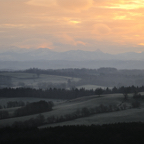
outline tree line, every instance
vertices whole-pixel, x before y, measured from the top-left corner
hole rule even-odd
[[[25,106],[25,103],[22,101],[8,101],[6,105],[3,105],[5,106],[0,105],[0,109],[7,108],[20,107]]]
[[[118,106],[116,105],[110,105],[106,106],[106,105],[101,104],[98,106],[94,106],[96,107],[90,108],[84,107],[80,109],[78,109],[72,113],[67,114],[59,116],[60,117],[56,116],[53,116],[47,117],[46,121],[44,122],[48,124],[54,123],[57,123],[67,121],[73,120],[78,118],[87,117],[95,114],[104,113],[112,112],[117,111],[125,110],[127,109],[127,105],[126,104],[122,104]]]
[[[0,97],[10,98],[17,97],[33,97],[42,98],[59,99],[72,99],[81,97],[86,96],[97,95],[99,96],[103,94],[107,94],[122,93],[124,95],[125,99],[127,99],[128,93],[132,93],[136,94],[137,97],[139,92],[144,92],[144,86],[139,87],[131,86],[127,87],[121,86],[123,87],[117,88],[115,87],[111,89],[107,88],[106,89],[98,88],[94,90],[93,89],[89,90],[88,90],[84,88],[76,89],[78,88],[73,88],[69,90],[67,89],[63,89],[51,88],[44,90],[40,89],[26,88],[15,88],[17,89],[11,88],[6,88],[0,89]]]

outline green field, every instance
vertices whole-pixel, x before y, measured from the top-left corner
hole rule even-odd
[[[121,94],[111,94],[109,95],[103,95],[99,97],[94,95],[95,96],[87,96],[71,100],[67,101],[63,101],[55,103],[55,106],[54,106],[52,111],[48,112],[42,113],[45,117],[46,118],[52,116],[60,117],[66,114],[69,114],[75,111],[84,107],[91,108],[98,106],[101,104],[106,105],[120,105],[122,102],[126,104],[127,105],[127,109],[125,110],[114,112],[104,113],[92,115],[91,116],[82,118],[76,119],[72,121],[62,122],[61,123],[46,125],[42,127],[64,125],[68,125],[87,124],[85,125],[98,124],[111,123],[122,122],[139,121],[143,121],[144,119],[144,114],[143,116],[144,110],[144,101],[141,101],[141,108],[134,109],[133,107],[131,110],[131,104],[133,100],[132,98],[132,94],[130,95],[129,96],[128,100],[125,101],[123,95]],[[31,115],[22,117],[12,118],[8,119],[0,120],[0,126],[12,125],[15,121],[23,121],[27,120],[31,118],[35,118],[38,114],[34,114],[36,115]],[[13,110],[12,109],[8,109],[8,111],[12,113]]]

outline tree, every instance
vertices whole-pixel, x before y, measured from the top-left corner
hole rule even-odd
[[[99,88],[98,88],[95,90],[95,94],[100,96],[103,92],[103,89]]]
[[[127,100],[128,96],[129,91],[130,93],[130,88],[128,87],[124,88],[123,91],[124,99]]]

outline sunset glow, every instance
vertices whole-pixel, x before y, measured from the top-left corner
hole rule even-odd
[[[47,48],[52,49],[56,51],[64,51],[81,49],[82,50],[88,50],[93,51],[99,49],[104,52],[113,53],[118,53],[131,51],[138,52],[144,51],[144,0],[116,0],[100,0],[102,1],[94,0],[75,0],[71,1],[67,0],[0,0],[0,50],[7,47],[14,46],[21,48]]]

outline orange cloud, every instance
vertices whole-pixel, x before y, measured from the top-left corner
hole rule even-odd
[[[55,1],[53,0],[28,0],[30,1],[26,2],[26,4],[37,6],[40,6],[49,7],[55,4]]]
[[[81,41],[77,40],[76,40],[72,37],[67,34],[60,34],[62,35],[57,35],[58,41],[64,44],[72,45],[77,46],[78,44],[85,45],[87,44]]]
[[[96,24],[93,26],[92,33],[96,34],[103,35],[109,34],[111,30],[107,25],[103,24]]]
[[[67,0],[30,0],[27,2],[25,3],[31,5],[40,6],[49,7],[53,5],[54,6],[58,5],[59,6],[65,9],[73,11],[76,10],[78,11],[85,10],[91,7],[93,3],[93,0],[75,0],[71,1]]]
[[[46,48],[53,49],[54,48],[53,43],[45,40],[45,39],[31,38],[32,39],[25,40],[21,42],[18,42],[14,44],[15,46],[23,48],[32,48],[30,47],[34,48],[32,47],[37,48]]]
[[[72,1],[66,0],[56,0],[58,5],[62,7],[63,8],[64,8],[68,10],[72,10],[72,11],[76,10],[80,11],[81,10],[85,10],[89,9],[92,5],[93,4],[93,0],[70,0]]]

